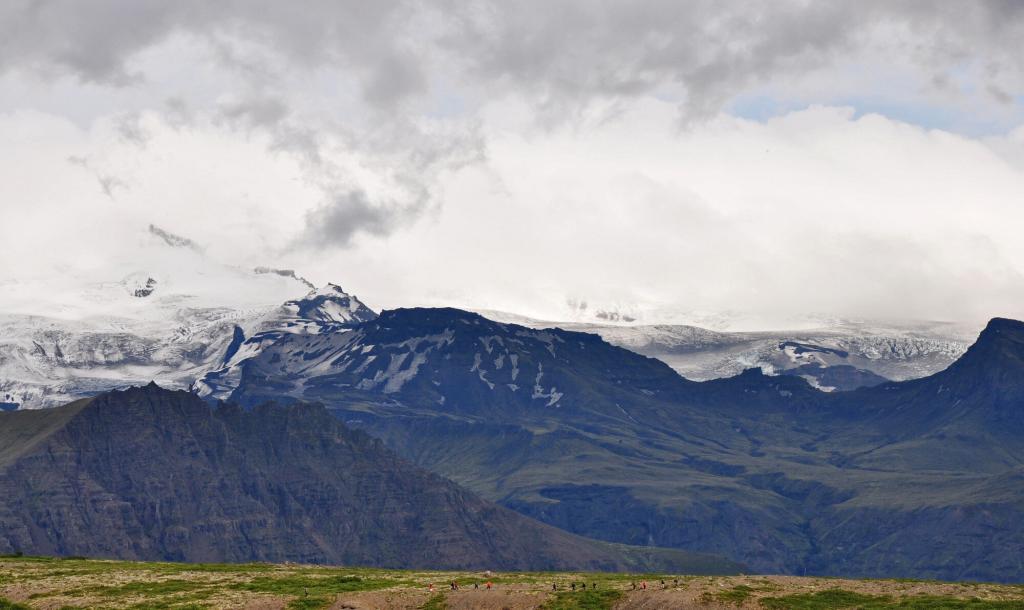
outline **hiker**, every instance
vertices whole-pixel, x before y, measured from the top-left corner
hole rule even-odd
[[[582,589],[585,590],[586,590],[587,586],[586,582],[583,582],[582,585]]]
[[[572,591],[575,591],[576,589],[576,584],[574,581],[572,584],[571,582],[571,587]]]
[[[474,583],[474,589],[477,590],[479,589],[479,583]]]
[[[678,579],[674,579],[674,586],[678,587],[679,583]]]
[[[631,582],[631,584],[632,590],[636,590],[637,588],[635,581],[633,582]]]
[[[489,590],[492,588],[492,584],[491,581],[487,581],[486,585],[486,589]]]
[[[645,580],[641,582],[641,588],[642,590],[646,590],[647,588],[647,584],[646,580]]]
[[[435,584],[431,583],[429,585],[429,590],[430,592],[434,592],[434,585]]]
[[[592,584],[592,589],[595,590],[596,590],[597,586],[597,583],[595,582],[593,583]]]
[[[304,596],[306,597],[310,596],[309,595],[308,587],[304,587]]]
[[[557,591],[557,583],[552,582],[552,589],[553,591]]]

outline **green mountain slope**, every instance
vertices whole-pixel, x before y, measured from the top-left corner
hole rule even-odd
[[[53,410],[0,414],[0,446],[5,447],[0,474],[0,552],[187,561],[284,561],[401,567],[553,569],[672,569],[703,572],[732,571],[738,567],[725,561],[674,550],[623,548],[574,536],[481,499],[445,479],[411,465],[362,432],[351,431],[319,405],[296,404],[285,408],[266,403],[248,412],[230,404],[213,409],[190,393],[166,391],[153,385],[103,395]]]

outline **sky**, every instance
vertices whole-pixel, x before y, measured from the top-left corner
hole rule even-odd
[[[496,309],[556,320],[602,309],[629,312],[649,321],[669,320],[672,312],[741,312],[771,321],[806,315],[972,322],[999,315],[1024,318],[1024,68],[1024,4],[1011,1],[594,1],[450,2],[107,0],[9,0],[0,5],[0,289],[20,283],[46,291],[79,277],[118,279],[147,271],[139,247],[151,224],[193,241],[196,251],[220,265],[290,268],[317,284],[335,281],[377,309],[421,305]]]

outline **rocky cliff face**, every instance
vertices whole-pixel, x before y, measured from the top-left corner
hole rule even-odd
[[[190,561],[290,561],[398,567],[560,569],[572,568],[613,569],[649,566],[728,571],[734,565],[675,552],[632,552],[570,535],[483,500],[447,480],[408,464],[366,434],[348,429],[322,407],[306,404],[288,406],[262,405],[248,412],[229,404],[213,409],[192,394],[163,390],[154,385],[101,395],[52,410],[0,413],[0,552],[19,550],[28,553]]]

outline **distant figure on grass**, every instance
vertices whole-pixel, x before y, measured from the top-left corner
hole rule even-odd
[[[571,586],[572,591],[575,591],[576,589],[576,583],[572,581]]]
[[[636,590],[637,588],[636,581],[632,582],[631,583],[632,590]]]
[[[491,591],[492,585],[491,581],[487,581],[486,585],[486,589]]]
[[[552,590],[555,591],[557,590],[557,583],[552,582]]]
[[[642,590],[646,590],[647,588],[647,584],[646,580],[645,580],[641,582],[641,588]]]
[[[582,589],[585,591],[587,589],[587,585],[584,581],[582,584]]]

